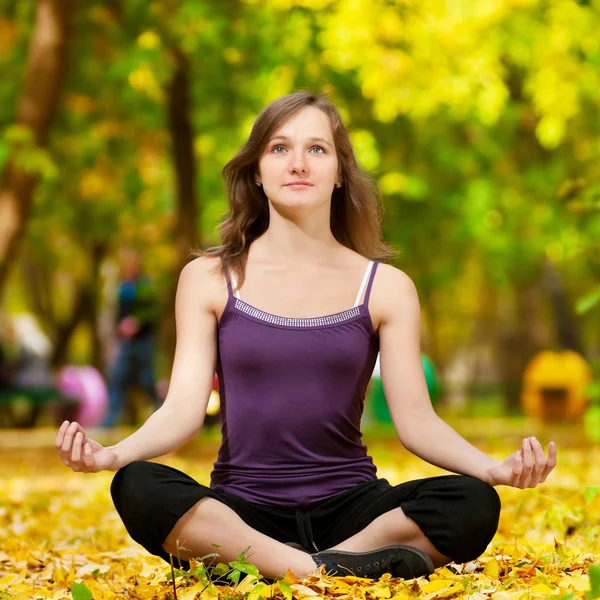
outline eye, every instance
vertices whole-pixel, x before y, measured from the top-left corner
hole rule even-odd
[[[284,147],[280,145],[279,145],[272,147],[272,152],[277,153],[281,153],[276,151],[279,149],[284,149]]]
[[[326,153],[324,148],[321,146],[314,146],[310,149],[312,150],[315,149],[315,148],[320,150],[322,152],[317,152],[317,154],[322,154]]]

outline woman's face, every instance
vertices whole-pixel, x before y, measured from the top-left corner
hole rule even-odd
[[[338,162],[329,119],[325,113],[314,107],[305,107],[298,113],[273,133],[259,161],[259,172],[256,179],[261,182],[265,193],[273,204],[289,208],[314,207],[330,202],[335,183],[340,180],[338,173]]]

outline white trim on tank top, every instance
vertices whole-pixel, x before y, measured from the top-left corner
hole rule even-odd
[[[374,262],[375,261],[369,261],[362,280],[359,290],[352,308],[356,308],[358,306],[367,284]],[[239,289],[237,289],[237,280],[234,273],[230,273],[230,278],[232,289],[236,289],[234,295],[238,300],[242,301],[240,294]]]
[[[360,287],[356,298],[353,307],[357,307],[364,292],[366,286],[374,263],[373,261],[369,261]]]

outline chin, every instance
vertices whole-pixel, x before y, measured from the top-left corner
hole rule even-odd
[[[271,201],[274,207],[279,210],[293,210],[314,208],[315,209],[322,205],[324,203],[313,198],[299,194],[295,197],[282,199],[278,199]]]

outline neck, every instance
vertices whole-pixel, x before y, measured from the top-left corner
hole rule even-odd
[[[289,263],[321,263],[342,247],[331,232],[328,213],[317,219],[314,214],[308,219],[303,220],[297,219],[293,221],[272,210],[268,229],[261,237],[252,244],[252,254],[261,260],[272,261],[274,256],[279,261]]]

